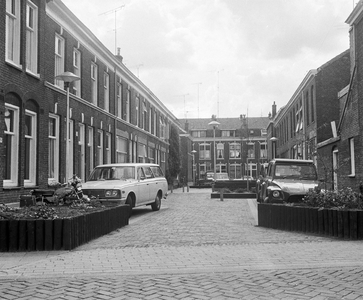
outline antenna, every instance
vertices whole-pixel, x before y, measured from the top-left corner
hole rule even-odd
[[[117,24],[117,12],[122,9],[122,8],[126,6],[124,5],[121,6],[116,8],[105,12],[100,14],[101,15],[107,15],[111,13],[114,13],[115,15],[115,20],[114,20],[115,22],[114,27],[115,25],[114,29],[115,33],[115,55],[117,52],[117,26],[116,28]]]
[[[139,68],[142,66],[144,66],[143,63],[142,63],[135,65],[129,68],[131,68],[136,67],[137,71],[137,76],[139,79]]]
[[[197,85],[198,91],[197,98],[198,96],[197,100],[198,98],[198,103],[197,101],[198,107],[198,120],[199,118],[199,85],[203,84],[201,83],[203,82],[197,82],[199,83],[194,83],[194,85]]]

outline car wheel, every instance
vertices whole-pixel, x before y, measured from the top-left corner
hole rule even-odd
[[[133,202],[132,196],[129,194],[127,197],[125,204],[128,204],[130,207],[129,217],[131,217],[132,214]]]
[[[155,202],[151,204],[151,207],[153,211],[157,211],[160,210],[161,204],[161,198],[159,194],[157,194],[155,198]]]

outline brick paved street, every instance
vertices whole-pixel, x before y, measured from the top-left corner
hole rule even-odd
[[[165,200],[159,212],[152,212],[149,207],[136,209],[127,226],[71,251],[15,253],[0,253],[0,299],[320,299],[363,299],[363,243],[359,241],[347,241],[312,235],[261,228],[256,226],[256,204],[254,199],[210,199],[210,190],[192,190],[188,193],[178,189]]]

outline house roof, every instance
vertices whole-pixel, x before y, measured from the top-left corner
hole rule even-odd
[[[185,128],[185,124],[187,121],[189,130],[202,130],[211,129],[211,126],[207,125],[212,121],[210,118],[200,118],[198,119],[179,119],[180,124]],[[240,128],[242,124],[241,118],[218,118],[217,121],[221,124],[217,127],[221,130],[235,130]],[[247,120],[248,128],[253,129],[266,129],[270,121],[269,117],[248,117]]]

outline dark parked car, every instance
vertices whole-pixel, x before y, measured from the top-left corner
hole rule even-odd
[[[260,176],[257,181],[256,189],[257,199],[258,202],[276,203],[281,203],[288,202],[292,203],[301,201],[308,191],[318,187],[318,183],[316,167],[311,160],[279,159],[274,159],[268,164],[267,169],[263,168],[261,170]]]

